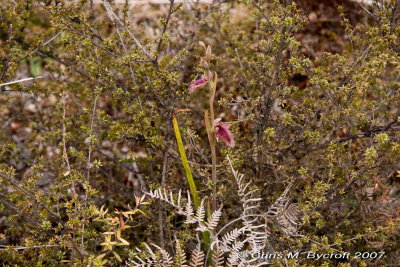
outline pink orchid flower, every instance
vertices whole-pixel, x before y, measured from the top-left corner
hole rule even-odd
[[[221,118],[215,119],[212,125],[214,129],[215,137],[216,135],[217,140],[222,140],[228,147],[232,148],[235,146],[235,142],[233,138],[233,136],[229,128],[231,125],[221,122]]]
[[[203,87],[208,84],[208,82],[212,79],[212,75],[211,72],[207,75],[203,74],[201,77],[201,79],[195,80],[194,81],[190,83],[189,89],[189,93],[193,93],[197,91],[199,88]]]

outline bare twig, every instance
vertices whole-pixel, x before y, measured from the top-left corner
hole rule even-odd
[[[167,130],[167,135],[166,140],[167,146],[164,150],[163,155],[162,180],[161,178],[161,188],[166,188],[166,182],[168,171],[168,166],[169,150],[168,146],[171,136],[170,131],[171,133],[171,126],[170,121],[171,121],[173,114],[173,110],[168,113],[167,123],[167,127],[166,132]],[[165,246],[164,229],[165,227],[163,221],[163,217],[164,209],[165,205],[163,203],[160,207],[159,218],[159,224],[160,234],[159,232],[161,247],[164,248]]]
[[[2,86],[18,83],[28,81],[36,79],[42,78],[42,76],[38,76],[36,77],[26,78],[10,82],[2,83],[1,82],[0,87]]]
[[[108,15],[111,21],[115,23],[116,21],[124,30],[128,31],[127,32],[137,45],[149,59],[149,60],[153,62],[154,60],[151,56],[149,52],[147,50],[139,41],[135,36],[130,30],[129,28],[125,27],[125,26],[119,18],[114,12],[109,4],[106,0],[102,0],[102,2],[104,5],[106,9]]]
[[[396,26],[396,23],[399,18],[398,14],[400,7],[400,1],[398,0],[397,0],[392,12],[390,24],[390,32],[393,33]]]
[[[244,82],[245,86],[247,95],[248,93],[248,89],[249,91],[248,84],[248,80],[246,75],[244,66],[243,65],[239,55],[238,50],[236,47],[235,50],[236,55],[241,71],[242,75],[242,79],[243,79],[245,83]]]
[[[391,121],[387,124],[383,126],[378,126],[372,127],[368,130],[364,132],[347,136],[339,139],[333,142],[335,144],[341,143],[352,140],[362,138],[367,138],[372,136],[372,135],[385,132],[389,130],[394,126],[399,123],[400,110],[399,110]],[[331,142],[332,141],[328,141],[324,143],[319,145],[317,149],[319,149],[327,147]]]
[[[356,2],[365,12],[371,16],[376,20],[377,19],[375,15],[368,10],[364,5],[365,4],[359,1],[356,1]]]
[[[116,30],[118,35],[124,51],[125,56],[128,56],[128,52],[125,44],[121,34],[117,26]],[[128,65],[129,63],[129,67],[131,74],[132,81],[135,85],[136,83],[136,79],[134,71],[133,71],[131,63],[129,61]],[[137,96],[140,97],[140,95]]]
[[[21,187],[20,187],[16,181],[14,181],[12,177],[8,177],[3,174],[0,173],[0,177],[8,181],[16,187],[20,192],[29,197],[36,203],[46,210],[54,217],[55,217],[62,227],[64,232],[68,231],[68,230],[60,216],[51,211],[51,209],[44,204],[39,201],[34,195]],[[30,216],[23,213],[16,207],[11,203],[6,200],[4,196],[0,194],[0,203],[10,210],[18,214],[26,221],[38,227],[42,226],[41,225],[37,220]],[[83,258],[83,255],[81,251],[77,246],[73,238],[69,236],[68,237],[72,245],[72,248],[77,252],[80,258]],[[51,231],[46,233],[51,234]]]
[[[92,139],[94,120],[98,98],[99,94],[98,96],[97,92],[93,103],[91,119],[89,135],[88,150],[87,169],[87,173],[86,180],[89,185],[90,183],[90,174],[92,145]],[[87,190],[85,190],[85,193],[84,206],[86,210],[88,198],[88,194]],[[81,248],[84,249],[84,238],[82,234],[81,241]],[[85,228],[85,224],[83,222],[82,224],[82,233],[83,233]]]
[[[40,49],[47,45],[61,34],[62,31],[60,31],[55,34],[49,39],[42,44],[40,45],[32,51],[30,52],[25,56],[16,61],[18,63],[32,55],[39,51]]]
[[[270,19],[265,15],[263,7],[258,4],[256,0],[255,2],[254,0],[252,2],[253,6],[255,6],[266,21],[266,23],[268,23],[273,32],[276,33],[275,27],[274,29],[270,23]]]
[[[18,247],[6,246],[0,245],[0,251],[15,250],[15,251],[31,249],[44,248],[61,247],[61,245],[42,245],[26,247]]]
[[[86,181],[88,186],[90,186],[90,174],[91,162],[92,144],[93,128],[94,124],[94,120],[96,112],[97,102],[99,96],[99,92],[95,92],[95,98],[93,102],[91,118],[89,134],[88,151],[87,168],[87,172]],[[86,188],[85,192],[84,207],[85,210],[87,208],[87,204],[89,195],[88,196],[88,191]],[[81,241],[81,249],[84,250],[84,235],[82,234]],[[85,223],[82,223],[82,232],[83,234],[84,232],[85,227]],[[96,58],[99,65],[99,60],[96,51],[95,52]]]
[[[70,175],[72,185],[71,190],[72,188],[72,193],[73,197],[76,197],[76,194],[75,183],[72,178],[71,168],[67,151],[66,146],[66,129],[65,125],[66,115],[66,107],[65,103],[66,95],[64,91],[63,93],[63,118],[62,133],[63,151],[64,159],[67,165],[67,170],[69,177]]]
[[[35,220],[35,219],[30,216],[26,214],[24,214],[16,207],[11,203],[7,201],[3,195],[0,195],[0,204],[1,204],[8,209],[19,215],[26,221],[38,227],[41,225]]]
[[[32,199],[35,203],[39,205],[43,208],[47,210],[51,215],[60,221],[62,221],[60,216],[55,213],[48,207],[37,199],[34,195],[23,188],[10,176],[7,176],[1,173],[0,172],[0,177],[1,177],[12,184],[14,186],[22,193]]]
[[[98,96],[97,92],[93,103],[91,118],[89,134],[88,152],[87,167],[87,182],[90,182],[90,174],[91,160],[92,146],[91,141],[93,133],[94,121],[94,120],[97,104],[99,94]]]
[[[174,12],[174,1],[176,0],[170,0],[170,5],[167,17],[161,33],[159,41],[157,45],[156,51],[156,55],[155,62],[158,62],[159,55],[161,47],[163,41],[163,37],[168,27],[171,16]]]
[[[337,90],[342,86],[346,84],[350,79],[352,75],[362,63],[369,53],[373,45],[374,44],[370,44],[356,59],[350,68],[350,69],[349,73],[342,78],[337,85],[335,90]],[[349,94],[348,99],[350,96]]]

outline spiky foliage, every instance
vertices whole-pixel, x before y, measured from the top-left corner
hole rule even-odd
[[[288,195],[289,192],[292,187],[292,182],[286,188],[279,198],[273,203],[265,215],[270,218],[275,219],[280,228],[285,234],[290,236],[292,235],[296,235],[300,216],[301,213],[295,203],[289,205],[290,199]]]
[[[129,257],[140,264],[160,264],[188,265],[194,248],[203,252],[208,264],[218,250],[225,264],[255,265],[251,258],[237,259],[236,251],[249,252],[264,246],[264,251],[288,252],[292,251],[328,253],[333,252],[382,251],[386,254],[380,259],[358,259],[358,265],[396,266],[400,261],[398,252],[399,226],[399,181],[400,141],[399,132],[400,0],[351,1],[259,0],[214,1],[210,4],[199,4],[195,1],[165,1],[166,5],[135,4],[150,1],[100,0],[60,1],[0,0],[0,262],[6,266],[57,266],[61,264],[76,266],[118,266]],[[276,266],[338,266],[355,263],[329,259],[316,260],[300,256],[296,261],[270,260]],[[172,209],[167,203],[142,207],[141,189],[154,191],[158,186],[164,189],[156,193],[176,207]],[[188,189],[205,197],[201,208],[185,195]],[[236,170],[244,175],[233,176],[224,155],[229,155]],[[228,146],[224,146],[222,135],[218,126],[230,131]],[[149,244],[154,256],[143,246],[140,253],[132,248],[143,242]],[[181,141],[177,147],[175,128],[181,133]],[[179,123],[174,129],[171,119],[175,114]],[[178,109],[191,110],[180,114],[174,113]]]
[[[175,266],[188,267],[187,262],[186,254],[185,253],[184,248],[181,241],[180,240],[176,240],[176,245],[175,250],[176,254],[174,258],[174,264]]]
[[[189,264],[190,267],[202,267],[204,264],[205,259],[205,255],[204,252],[198,249],[196,249],[192,251],[192,255]]]
[[[225,262],[224,255],[224,251],[221,250],[218,244],[214,247],[212,254],[212,267],[221,267],[223,266]]]
[[[247,259],[240,256],[240,252],[244,250],[252,252],[259,252],[264,248],[268,239],[269,230],[267,224],[257,224],[262,214],[258,213],[259,204],[261,198],[255,198],[256,190],[250,190],[251,186],[251,182],[246,182],[243,175],[237,172],[233,167],[230,158],[226,156],[230,165],[234,179],[237,184],[237,193],[242,203],[242,212],[240,217],[227,224],[242,224],[242,228],[235,228],[221,236],[221,231],[216,232],[219,221],[222,214],[222,208],[216,210],[206,218],[205,213],[205,199],[202,199],[201,203],[194,214],[194,209],[191,204],[192,202],[190,193],[188,191],[184,205],[181,190],[175,197],[173,193],[161,188],[148,192],[144,193],[148,196],[165,202],[171,205],[177,213],[186,217],[185,224],[196,224],[195,232],[208,232],[211,236],[212,243],[210,248],[211,250],[214,266],[219,266],[223,264],[226,258],[227,263],[231,265],[244,266],[257,266],[265,261],[261,259]],[[189,266],[198,266],[203,265],[205,254],[200,248],[200,242],[197,249],[193,250]],[[142,263],[150,260],[154,262],[154,253],[150,250],[148,258],[142,260],[139,256],[135,256]],[[178,245],[179,241],[177,241],[176,249],[181,249]],[[163,256],[166,251],[159,251]],[[287,190],[283,193],[287,195]],[[182,253],[177,251],[177,255]],[[211,251],[206,251],[208,255]],[[284,198],[281,195],[280,199]],[[223,256],[226,252],[226,257]]]
[[[144,246],[144,250],[137,248],[136,247],[137,253],[146,255],[145,260],[141,259],[145,257],[137,257],[137,255],[134,259],[130,259],[127,263],[128,264],[133,264],[133,266],[138,266],[148,267],[152,266],[163,267],[171,267],[173,263],[172,258],[168,252],[162,248],[154,244],[150,244],[153,246],[157,249],[155,253],[152,249],[151,249],[149,245],[144,243],[143,246]]]
[[[248,239],[251,245],[250,250],[253,252],[257,252],[262,250],[265,246],[268,239],[269,230],[266,224],[262,224],[258,223],[260,218],[259,213],[256,212],[259,207],[260,198],[255,197],[256,190],[251,190],[251,181],[245,182],[243,173],[242,175],[234,169],[231,161],[229,157],[227,157],[234,177],[238,187],[238,194],[242,203],[242,218]]]

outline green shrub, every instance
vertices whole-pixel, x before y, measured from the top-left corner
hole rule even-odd
[[[270,252],[283,253],[300,253],[297,259],[266,259],[275,266],[308,266],[393,265],[398,263],[399,215],[399,106],[400,34],[398,1],[376,1],[374,5],[346,4],[329,18],[330,9],[309,12],[303,2],[262,0],[228,1],[211,4],[179,4],[130,6],[100,1],[2,1],[0,7],[0,219],[0,261],[5,266],[119,266],[123,264],[150,266],[183,266],[191,260],[191,266],[204,266],[206,261],[212,266],[257,266],[242,253]],[[350,260],[306,258],[308,252],[325,253],[351,253]],[[386,252],[381,258],[354,258],[357,252]],[[188,94],[195,81],[205,86]],[[181,135],[182,144],[178,148],[176,133]],[[312,28],[322,27],[315,38]]]

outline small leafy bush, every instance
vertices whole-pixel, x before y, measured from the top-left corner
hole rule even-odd
[[[215,1],[210,4],[172,1],[166,4],[133,5],[126,1],[0,1],[0,262],[5,266],[260,266],[391,266],[399,263],[399,166],[400,152],[399,127],[400,47],[399,0],[375,1],[370,5],[348,1],[325,2],[277,0]],[[345,260],[333,257],[309,258],[308,253],[337,254],[349,252],[351,256]],[[299,257],[259,256],[266,252],[285,255],[293,254]],[[368,257],[356,257],[357,252],[368,253]]]

